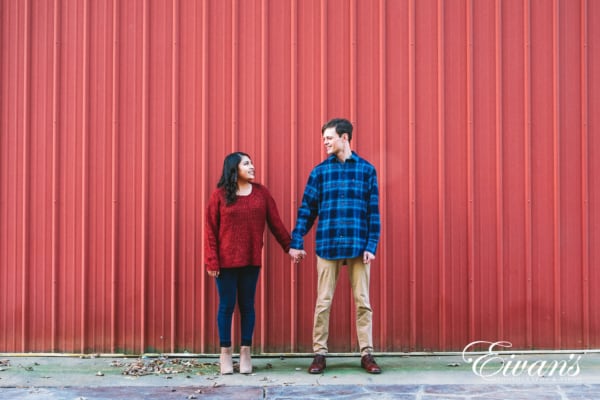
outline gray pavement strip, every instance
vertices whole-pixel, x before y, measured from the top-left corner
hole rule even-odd
[[[126,399],[130,400],[141,399],[162,399],[166,400],[201,399],[206,400],[219,399],[260,400],[264,399],[277,400],[292,399],[319,400],[330,399],[334,400],[381,399],[418,399],[422,400],[461,399],[477,400],[482,399],[502,400],[509,399],[541,399],[582,400],[597,399],[600,392],[600,385],[478,385],[472,384],[464,385],[339,385],[317,386],[313,385],[257,387],[237,386],[203,387],[159,387],[153,386],[131,387],[120,386],[116,387],[51,387],[5,388],[0,389],[0,395],[3,400],[34,400],[51,399],[93,400]]]

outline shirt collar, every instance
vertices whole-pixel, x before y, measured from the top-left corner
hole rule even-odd
[[[358,155],[355,151],[351,151],[351,155],[350,156],[345,162],[351,161],[352,162],[357,162],[360,157]],[[340,162],[335,154],[331,154],[328,158],[329,161],[332,162]]]

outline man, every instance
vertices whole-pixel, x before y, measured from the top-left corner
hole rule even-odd
[[[353,126],[348,120],[336,118],[329,121],[322,128],[322,137],[328,158],[313,169],[308,179],[294,229],[289,253],[295,260],[303,257],[303,239],[318,216],[316,243],[318,283],[313,330],[313,347],[315,357],[307,372],[320,375],[326,367],[326,362],[330,309],[341,266],[347,265],[356,307],[356,326],[361,355],[361,365],[367,372],[377,374],[382,372],[372,356],[372,312],[369,297],[370,263],[374,260],[380,233],[380,223],[377,176],[375,168],[351,150],[350,143],[352,138]]]

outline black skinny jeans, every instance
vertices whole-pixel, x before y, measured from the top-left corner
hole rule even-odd
[[[232,318],[236,302],[237,301],[240,312],[241,322],[241,346],[251,346],[255,322],[255,295],[260,269],[257,265],[235,268],[221,268],[218,278],[216,279],[219,296],[219,305],[217,319],[220,342],[220,347],[231,347],[231,338]]]

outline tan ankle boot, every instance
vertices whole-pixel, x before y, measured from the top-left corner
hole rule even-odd
[[[240,351],[240,373],[244,374],[248,374],[252,373],[251,353],[251,349],[250,346],[241,346]]]
[[[233,372],[232,351],[232,347],[221,347],[220,362],[220,371],[221,375],[232,374]]]

